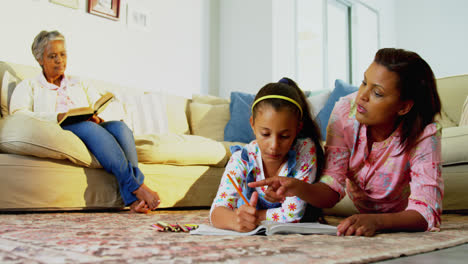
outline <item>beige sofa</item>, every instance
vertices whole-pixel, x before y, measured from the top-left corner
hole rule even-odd
[[[123,208],[123,205],[114,176],[104,171],[92,155],[78,138],[67,131],[61,130],[59,126],[21,115],[6,116],[5,112],[0,120],[0,211],[33,210]],[[215,108],[218,115],[221,109],[229,117],[229,107],[228,100],[207,96],[200,96],[190,100],[182,97],[164,94],[148,93],[96,80],[89,80],[90,84],[102,91],[110,91],[116,93],[119,102],[126,97],[125,93],[137,94],[141,100],[137,104],[157,97],[159,102],[164,101],[168,124],[168,133],[153,135],[144,134],[135,136],[140,163],[139,167],[145,175],[145,183],[160,194],[161,208],[209,206],[213,199],[226,163],[229,157],[228,147],[236,143],[210,139],[201,134],[222,140],[223,134],[222,130],[215,134],[206,125],[206,117],[215,115],[206,112],[206,108]],[[6,105],[16,84],[23,79],[38,76],[40,67],[22,65],[6,62],[0,62],[1,97],[2,107]],[[103,114],[124,115],[123,120],[133,127],[132,118],[140,113],[128,113],[110,105]],[[191,134],[193,127],[199,135]],[[214,127],[224,125],[212,123]],[[218,122],[228,122],[220,118]]]
[[[123,208],[115,178],[100,168],[98,163],[77,138],[61,130],[58,126],[21,116],[5,116],[0,121],[0,211],[12,211],[68,209],[78,210],[82,209]],[[165,102],[164,113],[167,117],[168,133],[135,135],[140,167],[146,177],[144,181],[161,195],[161,208],[182,207],[201,207],[210,206],[217,189],[223,168],[229,157],[228,146],[238,143],[222,142],[224,127],[229,119],[229,100],[211,96],[194,96],[190,99],[165,94],[156,96]],[[465,193],[468,182],[468,127],[458,127],[464,102],[468,94],[468,75],[438,79],[438,84],[444,107],[444,113],[441,122],[444,126],[442,147],[444,160],[443,173],[446,188],[443,206],[445,210],[468,210],[468,197]],[[20,65],[8,62],[0,62],[1,95],[2,105],[7,104],[8,97],[17,82],[22,79],[36,76],[40,71],[39,67]],[[115,93],[125,111],[119,112],[118,108],[112,108],[108,111],[123,117],[123,121],[136,130],[136,125],[130,116],[135,116],[134,108],[125,106],[128,93],[135,94],[150,101],[157,95],[96,80],[90,80],[91,84],[103,91],[110,91]],[[325,211],[331,214],[348,215],[356,211],[349,199],[345,198],[335,207]],[[4,74],[10,74],[12,80],[7,81]]]

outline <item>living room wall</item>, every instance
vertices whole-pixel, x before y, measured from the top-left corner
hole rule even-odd
[[[194,93],[208,93],[210,85],[209,71],[210,63],[210,37],[209,33],[210,17],[210,9],[209,0],[121,0],[120,21],[115,21],[87,13],[87,0],[80,0],[78,10],[51,3],[47,0],[1,0],[0,5],[0,30],[2,37],[0,44],[0,60],[23,64],[38,66],[31,53],[31,44],[35,36],[42,30],[58,30],[67,37],[68,63],[67,70],[69,74],[118,83],[125,86],[147,89],[156,91],[161,90],[180,95],[190,96]],[[149,14],[149,30],[139,30],[128,28],[126,21],[127,3],[140,8]]]
[[[30,45],[35,35],[42,29],[52,30],[57,29],[66,36],[69,53],[68,73],[113,82],[128,86],[156,91],[160,90],[189,97],[195,93],[218,95],[226,98],[233,90],[254,93],[265,83],[283,76],[295,77],[294,22],[294,1],[270,0],[121,0],[120,21],[114,21],[87,13],[87,0],[79,0],[79,9],[73,9],[51,3],[47,0],[1,0],[0,5],[0,28],[3,35],[0,45],[0,60],[31,65],[37,65],[30,51]],[[461,0],[360,0],[378,11],[380,16],[380,47],[394,46],[414,50],[426,59],[432,67],[437,77],[468,73],[468,54],[465,50],[468,45],[468,35],[464,34],[467,21],[468,2]],[[127,26],[126,19],[127,4],[141,8],[150,15],[150,26],[148,31],[131,29]]]
[[[397,0],[396,9],[397,46],[412,50],[416,52],[424,58],[428,62],[437,78],[454,75],[464,74],[468,74],[468,54],[467,50],[468,44],[468,35],[466,32],[468,25],[468,1],[462,0],[413,0],[409,1],[405,0]]]

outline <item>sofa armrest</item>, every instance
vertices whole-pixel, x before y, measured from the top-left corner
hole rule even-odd
[[[457,127],[450,127],[442,129],[442,165],[451,165],[455,164],[468,163],[468,151],[466,151],[468,148],[468,126],[459,126]]]

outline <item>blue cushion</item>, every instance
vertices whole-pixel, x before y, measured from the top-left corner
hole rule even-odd
[[[335,87],[328,99],[325,105],[317,115],[316,120],[320,128],[322,136],[322,140],[326,140],[326,130],[330,116],[336,102],[342,97],[357,91],[358,87],[349,84],[341,80],[337,79],[335,82]]]
[[[256,95],[239,92],[231,92],[230,103],[230,119],[226,125],[224,131],[224,141],[241,142],[248,143],[255,139],[255,136],[252,130],[250,125],[251,107]]]

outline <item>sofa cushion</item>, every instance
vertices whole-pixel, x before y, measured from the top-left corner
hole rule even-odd
[[[312,92],[311,91],[307,97],[307,99],[311,112],[311,117],[314,119],[325,105],[331,93],[331,91],[327,90],[322,90],[320,91]]]
[[[14,114],[0,120],[0,151],[13,154],[36,156],[37,157],[57,159],[67,159],[74,163],[82,166],[95,168],[100,166],[96,159],[88,150],[82,141],[70,131],[63,130],[60,126],[54,123],[37,119],[25,114]]]
[[[459,127],[460,126],[468,126],[468,95],[467,97],[464,104],[462,112],[460,119]]]
[[[436,79],[437,85],[437,90],[439,94],[443,110],[447,115],[450,119],[454,121],[455,125],[458,125],[460,121],[459,119],[461,115],[462,111],[463,105],[468,94],[468,73],[463,75],[450,76]]]
[[[218,167],[223,167],[226,163],[230,156],[230,154],[222,143],[208,138],[192,135],[183,135],[170,133],[170,134],[136,136],[135,141],[139,162],[146,163],[162,164],[185,165],[206,165]]]
[[[457,164],[468,163],[468,126],[464,126],[460,127],[454,127],[444,128],[442,132],[442,155],[443,165],[452,165]]]
[[[227,99],[215,96],[209,95],[203,95],[195,94],[193,95],[192,96],[192,102],[200,103],[202,104],[217,105],[221,105],[228,104],[231,102]]]
[[[336,102],[342,97],[357,91],[358,87],[353,86],[341,80],[337,79],[335,82],[335,87],[331,93],[324,107],[320,111],[317,116],[316,120],[320,127],[322,138],[322,140],[326,141],[326,131],[329,119],[332,111]]]
[[[1,117],[5,117],[10,114],[9,113],[9,105],[12,93],[13,93],[14,89],[16,86],[20,81],[20,80],[12,75],[9,71],[5,71],[3,76],[1,89],[0,93],[1,109]]]
[[[192,102],[190,105],[190,125],[193,135],[203,136],[217,141],[224,141],[224,129],[228,121],[230,116],[229,111],[229,104],[225,104],[213,105],[208,104],[196,103]]]
[[[197,95],[193,95],[190,105],[190,115],[189,119],[191,131],[193,135],[203,136],[215,140],[220,141],[224,141],[224,129],[230,117],[229,110],[229,100],[214,96],[206,95],[207,96]]]
[[[251,108],[255,95],[241,92],[233,92],[231,93],[229,109],[230,113],[230,119],[226,125],[224,132],[224,141],[241,142],[248,143],[255,139],[255,136],[250,125]]]
[[[436,121],[440,124],[442,128],[446,128],[453,127],[457,126],[457,123],[449,117],[447,113],[445,111],[443,106],[441,109],[440,115],[437,115],[435,118]]]
[[[134,95],[128,93],[120,95],[125,103],[126,112],[130,117],[132,123],[129,127],[133,130],[134,135],[158,134],[167,133],[169,132],[168,125],[168,120],[166,112],[166,104],[165,95],[158,93],[147,93]]]
[[[190,134],[190,130],[189,125],[187,119],[188,99],[184,97],[168,94],[166,94],[166,110],[168,122],[169,132],[177,134]]]

